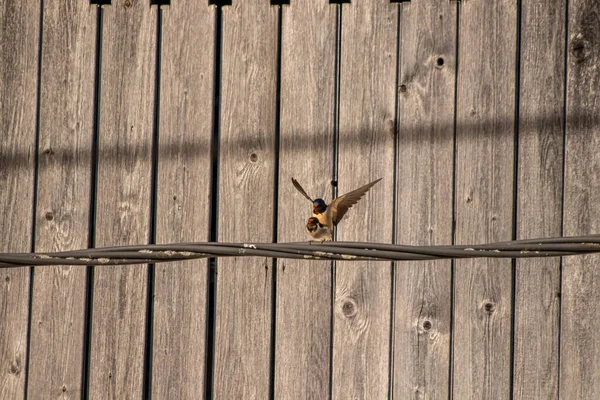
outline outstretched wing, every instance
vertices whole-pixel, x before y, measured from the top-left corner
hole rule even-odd
[[[350,192],[338,197],[329,205],[329,209],[332,214],[332,221],[336,226],[339,222],[344,216],[348,209],[354,205],[366,194],[369,189],[382,179],[382,178],[376,180]]]
[[[296,180],[292,177],[291,179],[294,186],[298,191],[306,197],[309,201],[313,202],[313,199],[309,196],[298,182],[297,180]]]

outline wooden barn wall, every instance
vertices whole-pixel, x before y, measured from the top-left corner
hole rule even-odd
[[[100,246],[201,241],[302,241],[310,204],[290,185],[292,175],[314,196],[329,199],[375,179],[384,178],[347,215],[337,231],[337,239],[423,245],[463,244],[600,233],[600,166],[600,3],[596,0],[413,0],[291,1],[233,0],[230,6],[192,0],[150,1],[25,0],[0,2],[0,252],[57,251]],[[599,255],[539,259],[483,259],[412,262],[340,262],[234,258],[119,267],[49,267],[0,269],[0,399],[82,398],[87,399],[155,398],[398,399],[596,399],[600,394],[600,315],[595,306],[600,298]]]

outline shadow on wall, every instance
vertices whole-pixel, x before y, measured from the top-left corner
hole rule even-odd
[[[210,132],[200,137],[189,136],[180,142],[167,142],[159,140],[159,158],[163,161],[176,157],[183,160],[201,157],[209,157],[211,149]],[[80,149],[75,153],[72,148],[60,144],[47,148],[39,148],[39,157],[53,156],[58,164],[84,164],[89,165],[91,158],[91,149]],[[504,120],[485,122],[463,122],[460,126],[460,132],[464,135],[471,135],[475,137],[488,134],[513,134],[513,122],[512,117]],[[140,157],[150,157],[150,143],[152,134],[149,130],[147,143],[121,148],[111,148],[101,147],[101,158],[106,161],[116,161],[120,159],[134,159]],[[1,148],[0,159],[0,170],[7,174],[18,169],[29,168],[33,165],[33,153],[28,151],[15,152],[5,148]],[[589,135],[587,127],[600,126],[600,114],[595,114],[567,115],[567,125],[571,128],[569,132],[570,138],[580,134]],[[555,128],[561,125],[562,115],[553,114],[539,117],[533,119],[529,118],[520,125],[519,135],[526,134],[533,131],[544,131],[544,127]],[[307,132],[294,136],[294,150],[301,152],[311,148],[319,141],[317,132]],[[447,132],[453,132],[454,121],[450,120],[434,127],[423,125],[411,130],[423,133],[428,132],[441,135],[452,141],[454,137]],[[221,149],[225,146],[233,146],[250,151],[257,150],[257,142],[253,139],[255,135],[245,135],[241,134],[236,140],[220,143]],[[357,132],[353,135],[344,134],[345,145],[359,145],[366,142],[367,133]],[[423,134],[417,134],[405,135],[400,126],[400,146],[408,140],[415,141],[429,141],[429,135]]]

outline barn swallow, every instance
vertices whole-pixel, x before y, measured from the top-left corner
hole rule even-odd
[[[313,203],[313,210],[312,217],[317,218],[318,222],[332,232],[334,227],[339,223],[349,209],[354,205],[366,194],[369,189],[383,178],[380,178],[350,192],[338,197],[328,205],[327,205],[323,199],[318,198],[313,200],[296,180],[292,176],[292,182],[295,188],[310,201]]]
[[[332,234],[330,229],[326,226],[320,223],[316,217],[309,217],[306,227],[306,231],[310,238],[315,241],[332,241]]]

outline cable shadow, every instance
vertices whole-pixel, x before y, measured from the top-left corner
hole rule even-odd
[[[167,142],[163,140],[159,145],[158,152],[161,163],[173,159],[183,160],[210,157],[212,131],[195,134]],[[70,143],[58,143],[52,147],[40,148],[39,154],[41,167],[48,162],[54,162],[64,166],[82,164],[89,165],[91,158],[91,148],[73,148]],[[457,134],[463,139],[475,138],[484,135],[514,135],[514,121],[511,117],[500,120],[481,122],[459,121]],[[143,143],[119,147],[106,148],[100,144],[99,159],[105,162],[116,162],[123,159],[132,159],[149,156],[151,151],[150,146],[152,132],[148,132],[148,140]],[[16,150],[4,148],[0,149],[0,176],[14,173],[23,169],[32,168],[33,155],[31,149],[24,148]],[[421,134],[427,132],[438,134],[444,132],[453,132],[454,126],[453,118],[441,123],[412,126],[410,134],[405,130],[400,132],[399,146],[408,141],[415,142],[430,140],[428,135]],[[567,115],[567,135],[571,138],[589,134],[589,128],[596,126],[600,127],[600,113],[591,113]],[[519,135],[535,132],[541,132],[551,127],[555,129],[562,126],[562,118],[560,114],[551,114],[527,119],[520,124]],[[321,141],[319,132],[303,132],[299,130],[294,133],[294,151],[301,153],[308,151]],[[264,147],[264,143],[257,142],[253,134],[249,133],[220,144],[224,148],[228,147],[251,152]],[[365,146],[371,142],[374,134],[364,130],[360,130],[344,134],[344,146]],[[447,140],[453,140],[452,135],[444,135]],[[321,133],[329,138],[331,133]],[[282,135],[285,135],[286,129],[282,129]],[[52,136],[47,133],[43,136]],[[90,142],[92,134],[90,129]]]

